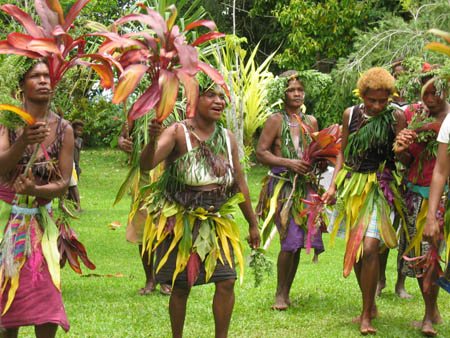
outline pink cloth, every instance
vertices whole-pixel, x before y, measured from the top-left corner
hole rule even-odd
[[[419,166],[421,155],[424,151],[426,144],[424,143],[414,143],[408,148],[413,158],[413,162],[410,167],[408,175],[408,181],[421,186],[430,186],[434,167],[436,162],[436,157],[432,156],[425,155],[425,160],[422,160],[422,167],[419,173]],[[409,123],[416,112],[420,114],[419,104],[413,104],[413,110],[410,109],[410,105],[405,111],[405,116],[408,123]]]
[[[54,285],[46,262],[43,258],[41,243],[36,243],[36,239],[32,227],[31,234],[31,239],[33,250],[31,256],[27,258],[20,272],[19,285],[11,305],[7,312],[1,318],[1,325],[5,328],[12,328],[22,326],[35,325],[39,325],[47,323],[53,323],[59,325],[67,332],[70,327],[64,307],[61,293]],[[7,302],[10,285],[9,280],[4,291],[1,295],[1,305],[0,312],[2,314]],[[33,227],[41,227],[36,223],[29,225]],[[12,215],[7,227],[11,225]],[[34,217],[32,222],[37,222]],[[0,192],[5,188],[1,187]],[[3,285],[3,280],[0,284]]]
[[[32,282],[32,271],[30,259],[28,259],[20,271],[19,284],[15,297],[11,305],[6,314],[1,317],[1,323],[4,328],[9,328],[32,325],[39,325],[47,323],[53,323],[61,326],[67,332],[70,327],[63,304],[60,291],[54,286],[45,260],[43,259],[42,270],[36,284]],[[3,311],[7,301],[10,284],[8,283],[1,300],[1,311]]]

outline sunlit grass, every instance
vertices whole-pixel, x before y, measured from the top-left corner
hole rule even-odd
[[[87,249],[90,258],[98,266],[94,272],[83,268],[84,274],[113,275],[120,274],[124,277],[82,277],[66,267],[62,274],[64,302],[71,326],[68,335],[59,328],[57,337],[170,337],[170,325],[168,311],[168,298],[156,292],[148,296],[139,296],[136,291],[145,284],[137,246],[126,242],[125,237],[126,221],[130,199],[125,197],[116,207],[112,207],[113,200],[126,171],[123,154],[109,149],[83,151],[81,155],[81,166],[83,170],[79,187],[82,200],[82,207],[87,210],[73,225]],[[229,333],[230,337],[360,337],[357,324],[351,323],[351,318],[359,315],[361,308],[361,296],[353,273],[346,280],[342,276],[343,252],[343,241],[338,239],[334,248],[328,248],[328,235],[324,235],[326,250],[319,258],[319,264],[312,264],[312,256],[302,252],[300,265],[291,292],[293,306],[284,312],[270,311],[276,286],[276,270],[274,265],[273,276],[264,280],[259,288],[253,288],[253,278],[247,267],[243,285],[236,284],[236,301]],[[410,321],[422,319],[424,306],[415,280],[407,279],[406,288],[415,298],[410,300],[400,299],[394,295],[396,251],[391,251],[387,273],[388,285],[378,303],[380,315],[374,322],[379,337],[421,337],[420,331],[410,326]],[[215,285],[206,285],[193,288],[188,303],[184,337],[214,337],[214,325],[211,306]],[[437,327],[441,337],[450,337],[450,296],[442,291],[439,298],[439,305],[445,323]],[[256,203],[260,187],[259,182],[267,169],[255,166],[248,176],[252,202]],[[271,246],[267,255],[275,263],[279,248],[277,236]],[[242,240],[248,235],[243,217],[238,215]],[[33,336],[33,328],[21,329],[22,336]],[[112,222],[119,222],[122,226],[115,230],[110,230],[107,225]]]

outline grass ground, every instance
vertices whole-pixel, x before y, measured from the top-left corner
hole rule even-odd
[[[57,337],[170,337],[170,325],[168,313],[168,297],[157,293],[146,296],[137,295],[137,290],[145,284],[137,246],[125,241],[126,220],[129,207],[129,199],[125,198],[114,208],[112,202],[126,172],[123,155],[115,150],[87,150],[81,154],[81,166],[83,170],[79,187],[82,199],[82,207],[87,210],[73,225],[87,249],[90,258],[97,266],[96,271],[83,270],[84,274],[94,273],[105,277],[92,277],[76,275],[68,266],[62,273],[62,293],[71,329],[66,335],[60,328]],[[319,258],[319,264],[312,264],[312,256],[302,252],[300,265],[291,292],[293,306],[283,313],[270,310],[276,285],[276,273],[265,279],[258,289],[253,287],[253,277],[247,268],[243,285],[236,284],[236,300],[229,333],[230,337],[360,337],[358,326],[351,322],[351,318],[359,315],[361,308],[361,296],[353,273],[346,279],[342,278],[343,240],[337,239],[335,247],[328,247],[328,235],[324,234],[326,250]],[[394,292],[396,250],[389,259],[387,273],[388,284],[383,294],[378,300],[380,315],[374,322],[379,337],[421,337],[420,331],[410,326],[411,320],[419,320],[423,317],[424,306],[415,280],[407,279],[406,288],[415,298],[407,300],[397,298]],[[214,337],[214,325],[211,306],[214,289],[213,284],[193,288],[188,303],[184,337]],[[441,337],[450,337],[450,295],[442,291],[438,300],[444,323],[437,327]],[[254,167],[248,176],[253,204],[256,202],[260,187],[259,182],[266,170],[261,167]],[[275,263],[279,247],[277,237],[269,249],[267,257]],[[241,238],[245,238],[247,234],[242,215],[237,215],[242,227]],[[33,337],[32,328],[22,328],[21,337]],[[119,222],[122,226],[113,232],[107,225],[112,222]]]

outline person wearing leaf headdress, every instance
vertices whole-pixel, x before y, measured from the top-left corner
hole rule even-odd
[[[337,159],[331,186],[322,197],[325,203],[331,203],[337,189],[337,202],[330,224],[330,240],[333,241],[336,235],[345,236],[346,246],[344,261],[344,278],[349,275],[353,266],[362,294],[362,314],[355,320],[360,322],[360,332],[364,334],[377,332],[370,322],[378,313],[375,302],[375,294],[377,285],[379,268],[379,251],[381,239],[388,248],[397,247],[397,237],[390,218],[391,211],[395,209],[400,213],[404,213],[398,202],[400,195],[394,174],[395,166],[393,147],[395,135],[407,125],[403,113],[388,105],[389,99],[394,92],[394,79],[388,71],[379,67],[374,67],[365,72],[358,81],[358,91],[364,103],[345,109],[343,116],[342,147]]]
[[[1,319],[6,337],[16,337],[20,326],[34,325],[36,337],[55,337],[58,324],[66,331],[70,328],[62,301],[60,277],[60,255],[57,244],[58,230],[52,218],[52,199],[63,195],[67,189],[72,170],[74,139],[70,123],[49,110],[50,101],[53,93],[50,82],[49,68],[44,61],[29,63],[20,81],[24,109],[29,120],[26,126],[11,123],[11,115],[2,115],[2,124],[0,128],[0,175],[1,223],[4,227],[3,238],[0,246],[1,260],[1,267],[0,271],[2,287],[1,308],[2,314]],[[35,155],[36,161],[29,161]],[[26,163],[32,163],[28,169]]]
[[[402,151],[407,150],[410,158],[407,164],[408,171],[407,176],[407,190],[405,198],[409,213],[406,218],[406,223],[401,234],[399,248],[403,255],[400,266],[401,273],[410,277],[417,277],[418,282],[425,302],[426,310],[423,320],[417,325],[422,327],[422,332],[428,335],[436,335],[432,325],[442,323],[437,304],[437,299],[439,288],[428,276],[433,270],[419,263],[414,265],[409,262],[419,260],[421,255],[433,255],[430,244],[422,239],[422,233],[426,220],[429,203],[429,193],[433,170],[436,163],[436,156],[438,149],[438,143],[436,137],[442,123],[450,111],[450,105],[446,100],[448,93],[448,81],[442,74],[443,68],[437,65],[425,64],[420,74],[415,74],[422,83],[422,101],[407,108],[405,115],[409,126],[401,131],[397,138],[395,151]],[[435,216],[443,223],[443,214],[444,206],[442,201],[439,211],[435,209]]]
[[[160,178],[150,187],[151,191],[145,200],[148,213],[143,239],[144,250],[151,251],[156,250],[156,280],[161,283],[172,283],[173,287],[169,307],[173,337],[181,337],[185,318],[187,299],[192,286],[213,282],[216,286],[213,304],[216,337],[226,337],[234,303],[234,286],[236,275],[234,257],[238,260],[241,282],[243,275],[243,250],[239,234],[239,228],[232,216],[239,205],[249,225],[249,243],[252,248],[258,248],[260,239],[255,216],[252,209],[247,185],[240,165],[236,141],[230,132],[217,123],[225,107],[225,99],[223,91],[218,87],[209,85],[205,87],[201,83],[196,112],[194,118],[175,123],[162,131],[162,126],[154,119],[149,128],[150,141],[141,154],[140,164],[142,170],[149,170],[165,160],[165,169]]]
[[[305,95],[305,81],[300,73],[291,70],[283,73],[270,84],[268,96],[281,101],[284,109],[271,115],[266,122],[258,142],[256,153],[256,158],[260,163],[270,166],[271,170],[264,179],[264,183],[256,210],[257,215],[262,223],[262,231],[263,242],[271,241],[269,235],[276,224],[280,237],[281,247],[277,263],[277,287],[273,309],[284,310],[290,305],[289,293],[298,267],[301,248],[307,248],[308,253],[312,247],[318,254],[324,251],[321,229],[317,227],[308,230],[307,223],[309,217],[300,215],[305,208],[301,199],[309,199],[313,194],[317,194],[319,186],[315,173],[317,168],[316,162],[305,159],[305,150],[312,141],[311,134],[319,130],[316,118],[311,115],[307,115],[302,111]],[[321,76],[316,72],[311,75]]]
[[[145,221],[147,217],[147,211],[144,209],[140,209],[133,213],[133,206],[139,198],[139,189],[150,184],[156,180],[160,174],[162,165],[157,166],[153,171],[143,171],[139,170],[138,158],[141,148],[145,145],[145,141],[149,139],[147,127],[150,120],[149,113],[136,120],[128,120],[124,123],[118,139],[118,145],[120,149],[130,154],[131,173],[134,175],[128,175],[127,180],[132,180],[131,184],[132,204],[130,215],[127,225],[126,234],[127,241],[138,244],[139,253],[142,254],[142,238]],[[157,285],[154,272],[154,255],[152,251],[149,255],[146,251],[141,255],[141,259],[146,279],[145,286],[137,291],[139,295],[147,295],[153,293]],[[164,283],[160,285],[160,294],[169,295],[171,291],[170,285]]]

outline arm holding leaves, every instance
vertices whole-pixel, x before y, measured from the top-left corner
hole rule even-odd
[[[149,126],[149,130],[150,140],[141,153],[140,160],[140,168],[143,170],[150,170],[156,167],[161,162],[167,159],[171,155],[175,148],[176,144],[176,135],[179,130],[177,123],[171,126],[163,131],[162,123],[152,120]]]
[[[134,124],[134,120],[130,120],[123,123],[121,132],[118,138],[118,145],[120,149],[127,153],[132,153],[133,149],[133,144],[132,137],[129,135],[131,130],[133,129]]]
[[[35,181],[30,168],[27,173],[20,175],[14,183],[14,190],[19,194],[24,194],[48,199],[52,199],[61,196],[67,189],[72,172],[73,164],[73,157],[74,141],[72,128],[70,125],[65,128],[64,133],[63,141],[58,159],[58,165],[61,176],[59,180],[42,185],[37,185]]]
[[[405,116],[403,112],[397,110],[394,114],[397,123],[394,127],[396,135],[394,146],[394,151],[398,159],[403,165],[408,166],[410,165],[412,160],[411,156],[408,151],[409,146],[413,143],[417,137],[417,133],[414,131],[407,128],[407,124]]]
[[[425,227],[423,231],[423,238],[435,247],[437,247],[440,233],[439,223],[436,217],[436,212],[442,196],[447,179],[450,174],[450,153],[448,153],[448,144],[444,143],[439,143],[436,164],[434,168],[430,189],[429,200],[429,207],[428,209]]]
[[[342,168],[345,161],[345,149],[347,145],[349,133],[349,125],[351,108],[347,108],[343,113],[342,124],[342,131],[341,148],[339,153],[336,158],[336,163],[331,182],[329,189],[321,196],[321,198],[325,204],[330,204],[334,197],[336,191],[336,187],[335,180],[339,172]]]
[[[265,124],[258,142],[256,153],[257,161],[270,167],[281,166],[286,167],[295,172],[301,174],[307,174],[313,167],[306,162],[302,160],[290,159],[277,156],[273,153],[272,149],[276,146],[277,140],[280,140],[281,136],[281,127],[283,116],[280,114],[274,114],[269,117]]]
[[[256,216],[255,215],[251,203],[248,186],[246,181],[240,164],[237,144],[235,138],[231,132],[227,131],[231,142],[233,165],[235,174],[235,178],[240,192],[244,195],[245,201],[239,204],[241,210],[249,225],[249,236],[248,240],[249,244],[252,249],[257,249],[260,245],[260,236],[257,224]]]
[[[13,145],[10,145],[7,128],[3,126],[1,127],[0,136],[0,175],[4,176],[10,173],[14,169],[21,158],[27,146],[35,144],[39,144],[47,138],[50,132],[46,126],[45,122],[37,122],[33,124],[25,126],[22,134]]]

